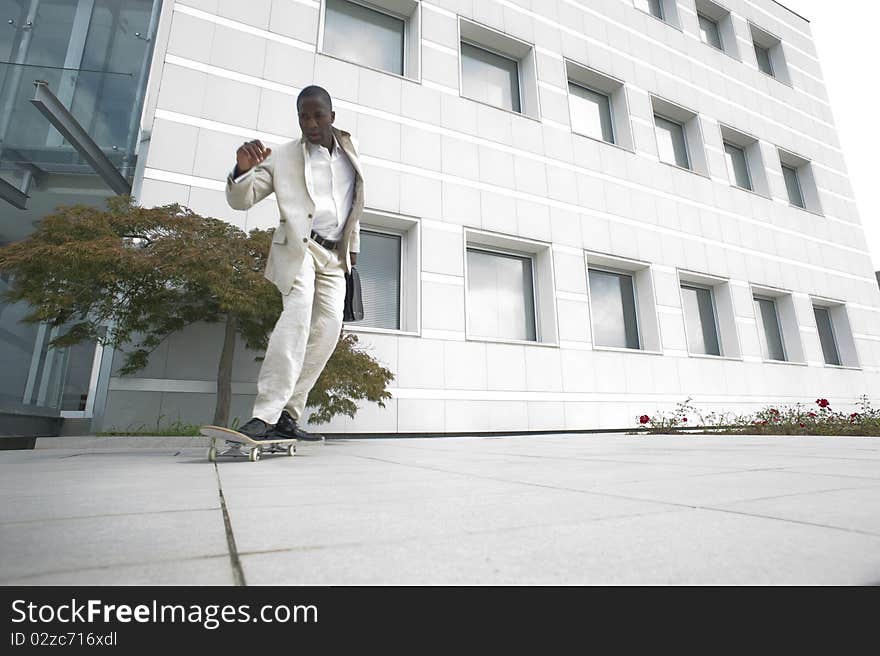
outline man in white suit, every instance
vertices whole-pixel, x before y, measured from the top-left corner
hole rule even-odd
[[[309,393],[335,348],[342,326],[346,285],[344,276],[356,262],[359,245],[359,226],[364,200],[363,178],[351,135],[333,127],[335,116],[329,94],[322,87],[308,86],[297,97],[297,110],[303,137],[270,150],[257,140],[245,143],[236,151],[236,168],[227,180],[226,195],[230,207],[245,211],[274,191],[281,216],[272,240],[265,275],[282,293],[283,309],[270,338],[259,377],[252,418],[237,430],[255,439],[293,438],[319,441],[323,436],[307,433],[298,426]]]

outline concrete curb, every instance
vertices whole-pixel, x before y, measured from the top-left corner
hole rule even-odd
[[[210,445],[210,438],[198,436],[67,436],[65,437],[49,437],[37,438],[34,449],[106,449],[129,448],[185,448],[189,447],[206,448]]]
[[[66,436],[62,437],[37,437],[34,449],[107,449],[130,448],[208,448],[211,439],[203,436]],[[635,439],[679,438],[684,437],[694,439],[711,437],[716,438],[720,437],[735,440],[746,438],[776,438],[780,440],[791,439],[815,438],[840,440],[845,439],[880,439],[878,436],[825,436],[745,435],[691,434],[683,434],[633,435],[629,436]],[[489,439],[500,437],[493,435],[475,435],[471,436],[455,435],[446,438],[473,439],[485,438]],[[536,434],[509,436],[522,438],[535,437],[556,437],[559,433],[534,433]],[[342,435],[328,436],[328,442],[332,439],[364,439],[361,435]],[[371,439],[408,439],[400,436],[376,434],[368,436]],[[596,433],[592,436],[599,437],[612,435],[607,433]]]

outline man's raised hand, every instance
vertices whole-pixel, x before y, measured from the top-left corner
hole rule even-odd
[[[267,148],[258,140],[254,140],[245,143],[239,147],[236,153],[237,165],[236,171],[238,175],[243,174],[255,166],[263,162],[271,153],[271,148]]]

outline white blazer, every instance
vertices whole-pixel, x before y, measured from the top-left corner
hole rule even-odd
[[[237,182],[230,177],[227,182],[226,191],[227,203],[235,210],[246,210],[274,192],[280,213],[279,224],[275,231],[266,266],[265,277],[276,285],[283,295],[290,291],[307,251],[315,206],[311,191],[311,168],[306,165],[306,142],[301,138],[272,149],[272,153],[264,161],[241,176]],[[339,246],[346,272],[351,272],[350,252],[359,253],[360,221],[364,204],[364,190],[363,177],[356,149],[348,132],[332,128],[338,143],[350,160],[355,173],[355,186],[351,210],[346,220]]]

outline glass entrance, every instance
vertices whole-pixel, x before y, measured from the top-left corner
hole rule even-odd
[[[42,80],[81,125],[125,178],[131,179],[136,161],[142,108],[161,0],[0,0],[0,179],[27,194],[26,208],[21,209],[0,199],[0,246],[26,238],[39,220],[61,205],[87,204],[100,205],[113,192],[31,103],[34,93],[34,81]],[[23,304],[0,303],[0,411],[37,408],[57,411],[64,416],[89,417],[93,409],[97,375],[103,350],[93,342],[59,350],[47,345],[68,327],[28,324],[20,321],[31,310]],[[11,283],[0,278],[0,291]]]

